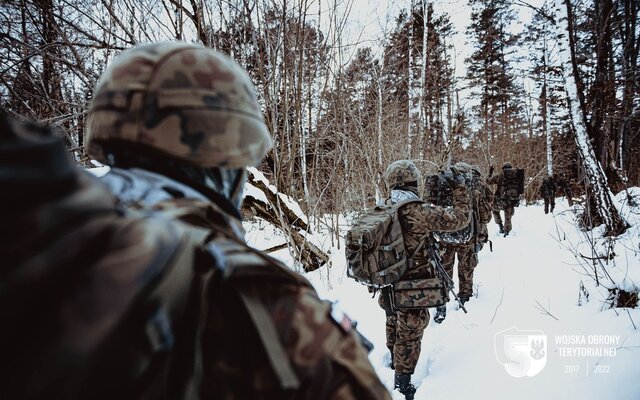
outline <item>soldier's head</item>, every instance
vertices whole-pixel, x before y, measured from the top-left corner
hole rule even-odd
[[[468,163],[460,161],[461,162],[457,162],[454,166],[458,171],[464,174],[468,174],[471,170],[471,165],[468,164]]]
[[[194,186],[209,188],[222,195],[239,208],[246,175],[246,167],[258,164],[273,144],[261,112],[253,85],[245,70],[228,57],[217,51],[197,45],[180,42],[167,42],[136,47],[122,53],[111,62],[100,78],[88,114],[86,130],[87,152],[100,162],[123,168],[140,167],[167,175]]]
[[[513,167],[511,163],[509,162],[505,162],[502,167],[503,170],[508,169],[512,169]]]
[[[398,160],[389,165],[384,175],[384,178],[386,185],[389,190],[402,188],[414,191],[417,195],[418,191],[418,185],[421,179],[421,175],[415,164],[409,160]]]
[[[474,176],[482,177],[482,174],[480,169],[479,166],[475,165],[471,165],[471,170]]]

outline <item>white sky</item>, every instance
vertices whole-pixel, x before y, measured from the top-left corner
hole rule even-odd
[[[347,38],[342,44],[351,44],[351,54],[355,54],[356,48],[369,46],[378,50],[383,46],[385,38],[395,25],[395,20],[401,9],[406,9],[410,7],[411,0],[337,0],[339,12],[344,13],[349,9],[349,16],[343,36]],[[456,32],[452,39],[456,77],[462,80],[466,75],[466,68],[464,61],[473,51],[472,46],[467,42],[465,32],[470,22],[471,9],[468,5],[466,0],[442,0],[432,2],[436,16],[447,12]],[[514,6],[515,11],[519,14],[520,21],[513,26],[514,31],[521,29],[530,21],[532,13],[530,8]],[[464,106],[470,90],[464,90],[460,93],[462,105]],[[533,0],[528,3],[536,6],[541,5],[544,0]],[[323,4],[332,3],[334,0],[322,0]],[[324,11],[330,10],[328,5],[322,5]],[[525,87],[531,86],[525,83]],[[327,23],[325,19],[323,26]]]

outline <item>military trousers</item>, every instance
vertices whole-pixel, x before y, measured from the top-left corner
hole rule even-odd
[[[504,220],[504,232],[509,233],[512,228],[512,216],[514,215],[515,211],[514,207],[505,207],[504,210],[505,217]],[[495,223],[499,225],[503,223],[503,221],[501,217],[500,210],[493,209],[492,212]]]
[[[553,212],[553,211],[555,207],[555,198],[553,197],[545,197],[544,200],[544,210],[545,214],[548,214],[549,212]]]
[[[430,315],[428,309],[404,310],[393,310],[391,304],[391,288],[383,288],[378,300],[381,307],[385,310],[386,316],[386,344],[391,353],[393,365],[395,369],[396,375],[401,374],[413,374],[420,355],[422,337],[430,319]]]
[[[474,270],[478,263],[478,258],[475,249],[475,242],[473,240],[462,244],[441,244],[442,254],[442,264],[449,277],[453,279],[454,262],[457,254],[458,264],[458,273],[459,287],[458,296],[463,297],[471,297],[473,293],[473,276]]]

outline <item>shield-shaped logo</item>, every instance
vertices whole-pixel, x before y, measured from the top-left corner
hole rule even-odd
[[[494,345],[497,361],[502,364],[509,375],[516,377],[520,377],[527,376],[532,377],[536,375],[545,367],[547,359],[547,336],[541,331],[524,331],[514,327],[513,327],[497,333],[494,337]]]

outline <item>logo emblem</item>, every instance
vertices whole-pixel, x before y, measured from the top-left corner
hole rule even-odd
[[[494,346],[497,360],[504,366],[508,374],[514,377],[521,377],[525,376],[532,377],[536,375],[545,367],[547,359],[547,336],[541,331],[524,331],[514,327],[498,332],[494,337]]]

